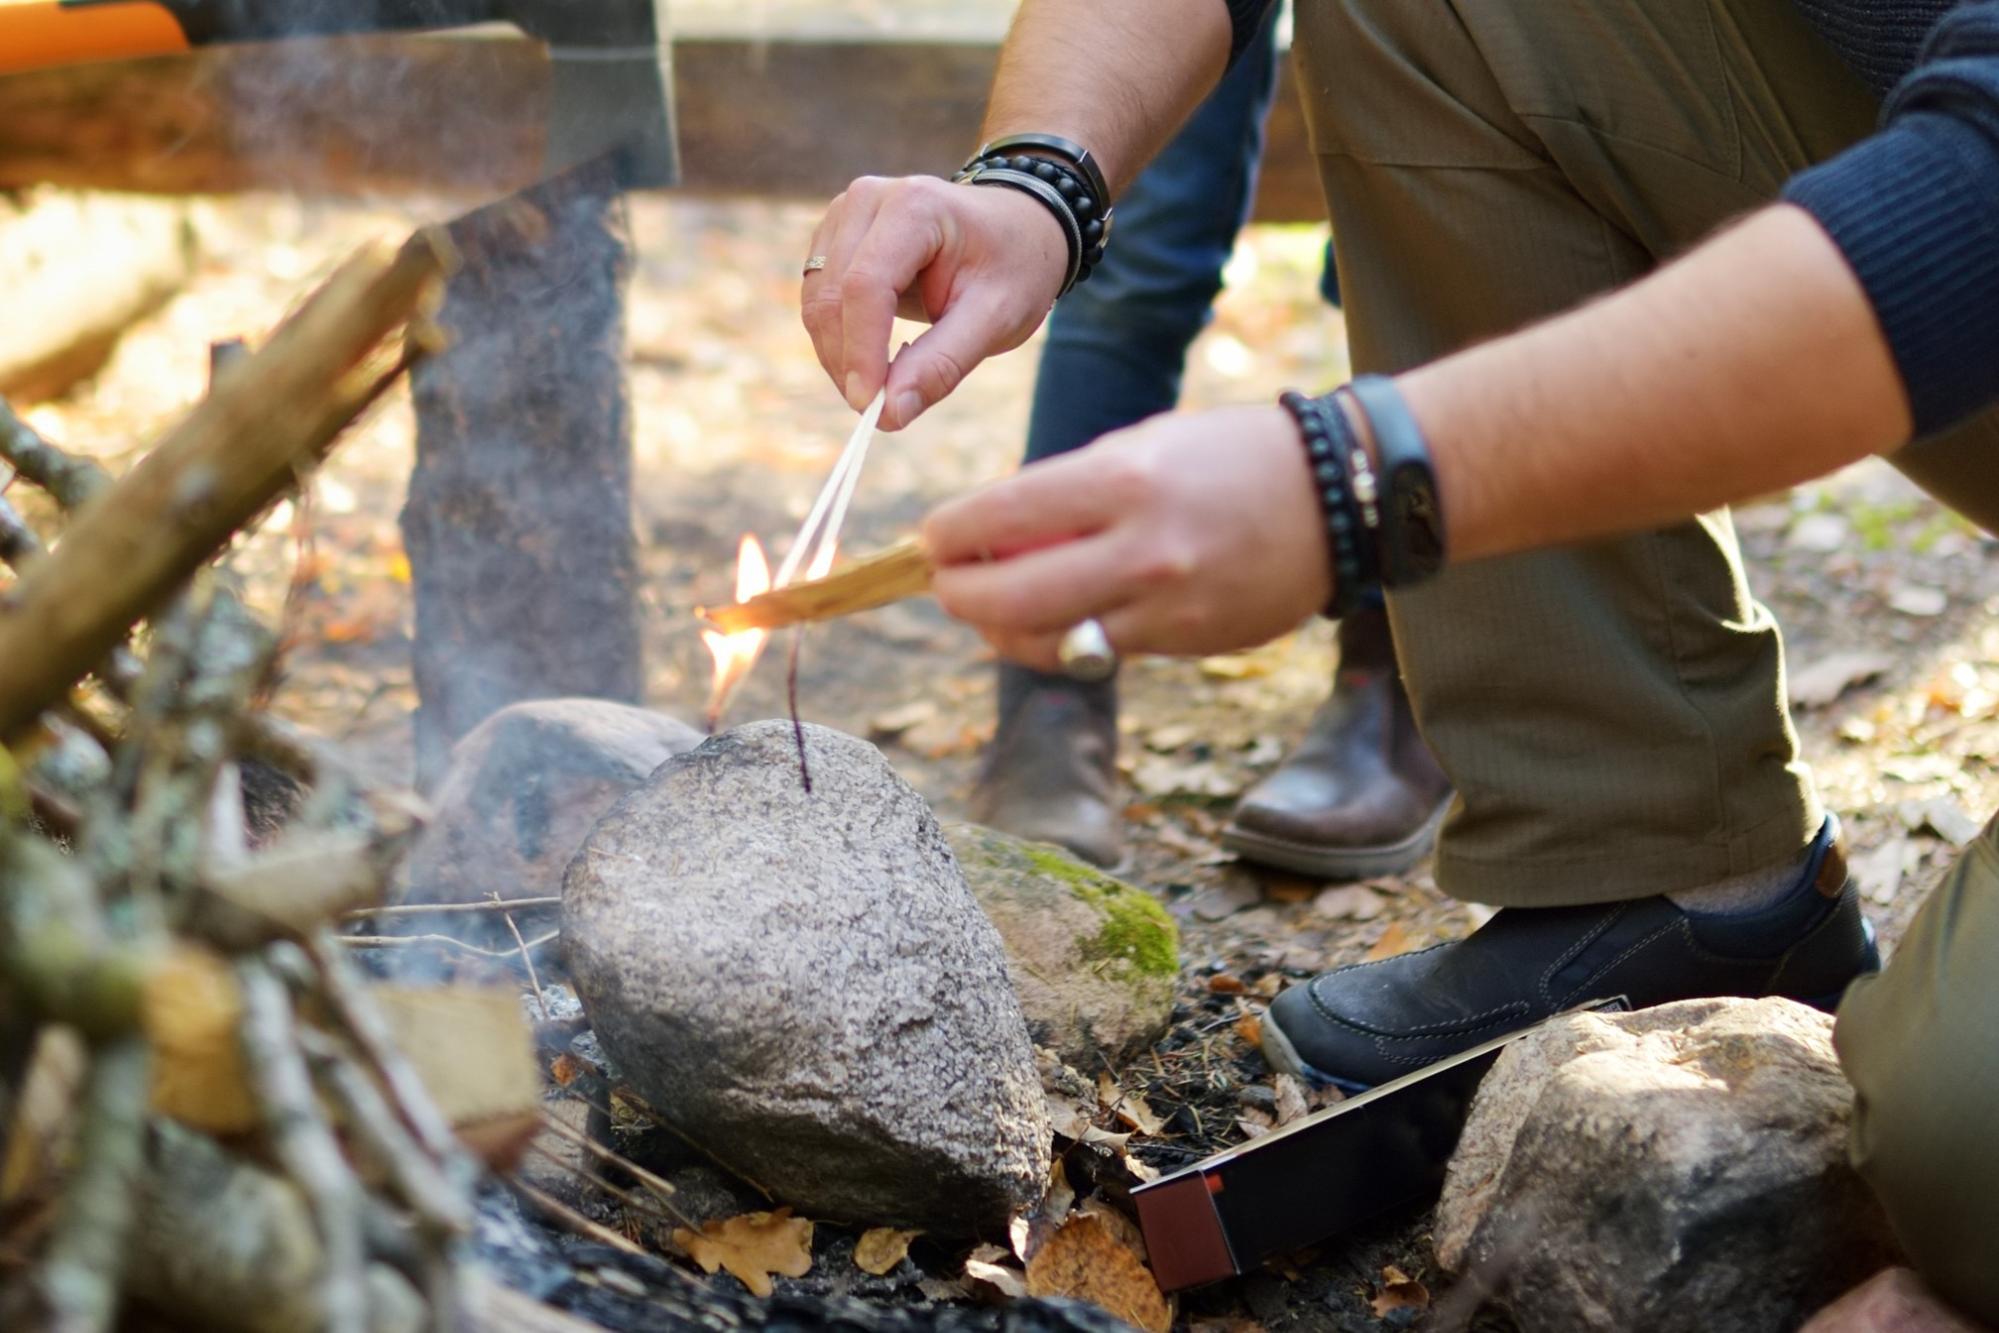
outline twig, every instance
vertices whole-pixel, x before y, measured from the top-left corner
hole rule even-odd
[[[700,1234],[702,1229],[678,1210],[649,1192],[643,1195],[622,1189],[578,1163],[566,1160],[538,1142],[530,1142],[529,1149],[564,1172],[616,1199],[633,1210],[643,1212],[659,1220],[669,1221]]]
[[[340,943],[350,948],[381,949],[421,946],[443,947],[484,958],[514,963],[521,955],[521,950],[489,950],[451,936],[433,933],[404,936],[338,936]],[[522,949],[529,950],[540,948],[559,939],[560,931],[552,931],[522,944]]]
[[[342,1155],[339,1143],[321,1116],[306,1062],[299,1048],[291,1001],[284,984],[264,961],[254,960],[239,963],[236,970],[244,1008],[241,1037],[250,1080],[261,1107],[266,1131],[278,1160],[306,1197],[317,1224],[325,1260],[321,1279],[323,1326],[330,1333],[367,1333],[366,1260],[361,1217],[363,1190]]]
[[[345,1123],[384,1170],[396,1191],[434,1241],[448,1241],[469,1231],[473,1220],[470,1204],[418,1144],[376,1085],[329,1036],[312,1029],[302,1029],[299,1038],[327,1090],[343,1111]]]
[[[0,398],[0,456],[13,466],[22,477],[48,493],[64,510],[78,509],[111,485],[110,475],[95,462],[70,455],[52,445],[17,415],[9,404]]]
[[[522,911],[560,907],[563,901],[558,895],[508,900],[492,899],[477,902],[420,904],[362,909],[345,914],[343,920],[356,921],[378,918],[402,918],[434,915],[469,914]]]
[[[515,1175],[507,1176],[509,1186],[549,1216],[583,1237],[630,1255],[645,1256],[648,1252],[627,1238],[591,1220]]]
[[[525,967],[532,990],[543,1018],[547,1019],[551,1016],[548,1004],[542,990],[530,950],[511,913],[503,913],[503,920],[516,945],[520,959]]]
[[[809,766],[805,733],[799,710],[798,694],[803,631],[802,625],[792,634],[788,652],[787,685],[788,708],[798,754],[801,781],[804,793],[809,797],[813,789]]]
[[[45,548],[39,536],[10,502],[0,496],[0,562],[18,571],[44,552]]]
[[[565,1123],[545,1110],[542,1115],[545,1127],[583,1148],[601,1162],[626,1172],[642,1184],[663,1209],[692,1230],[701,1231],[700,1225],[687,1219],[668,1199],[678,1192],[672,1184],[597,1141],[588,1134]]]
[[[449,1124],[413,1067],[396,1047],[386,1020],[354,972],[352,963],[332,943],[341,938],[323,930],[310,944],[307,951],[317,972],[323,999],[387,1090],[392,1104],[425,1149],[457,1173],[477,1173]]]
[[[773,630],[795,624],[842,617],[916,596],[929,589],[934,570],[928,552],[917,542],[909,540],[852,563],[827,577],[778,586],[766,593],[732,605],[697,609],[697,614],[726,635],[757,629]]]
[[[135,1204],[144,1167],[144,1130],[150,1084],[150,1050],[144,1038],[133,1037],[96,1049],[82,1106],[82,1130],[77,1161],[64,1191],[39,1278],[39,1294],[48,1312],[46,1327],[54,1333],[102,1333],[115,1323],[136,1216]]]

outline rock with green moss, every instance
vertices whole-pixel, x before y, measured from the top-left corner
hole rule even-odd
[[[1058,847],[1024,841],[979,825],[946,824],[946,836],[974,893],[1004,941],[1013,982],[1035,1042],[1081,1068],[1101,1068],[1098,1052],[1116,1061],[1155,1043],[1169,1023],[1179,970],[1178,931],[1172,919],[1152,896],[1080,861]]]

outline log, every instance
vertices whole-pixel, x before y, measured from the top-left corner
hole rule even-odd
[[[0,393],[25,402],[53,398],[94,373],[106,362],[127,328],[170,298],[193,272],[194,237],[183,206],[159,200],[37,191],[13,206],[0,200],[0,286],[14,315],[0,324]]]
[[[226,50],[111,66],[87,66],[0,78],[0,188],[42,183],[174,194],[276,189],[349,197],[404,192],[443,192],[487,198],[531,184],[541,160],[549,83],[540,49],[523,40],[370,37]],[[726,34],[683,38],[675,42],[676,105],[686,191],[707,195],[780,197],[821,204],[862,174],[948,173],[975,144],[997,57],[997,40],[862,40],[804,35],[763,38]],[[1288,62],[1274,112],[1255,216],[1262,221],[1319,221],[1326,213]]]
[[[440,317],[454,345],[416,375],[417,461],[401,521],[415,598],[416,759],[419,788],[429,789],[443,774],[452,744],[491,714],[513,703],[535,698],[584,696],[639,703],[643,690],[638,613],[638,557],[631,517],[631,424],[624,373],[624,296],[631,256],[610,166],[599,162],[472,214],[448,229],[462,260]]]
[[[279,328],[265,347],[223,376],[210,396],[121,480],[78,511],[56,550],[33,562],[0,603],[0,739],[14,735],[67,693],[259,512],[295,483],[337,435],[402,372],[409,349],[383,347],[426,308],[445,269],[444,251],[426,234],[399,248],[379,244],[364,249]]]

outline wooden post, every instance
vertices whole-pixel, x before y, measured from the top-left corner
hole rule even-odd
[[[415,589],[416,760],[419,786],[429,788],[442,775],[451,744],[494,711],[521,700],[572,694],[638,703],[643,687],[637,607],[637,552],[631,517],[631,425],[624,370],[624,298],[630,255],[618,191],[608,162],[587,166],[464,217],[448,229],[463,264],[449,284],[441,319],[453,346],[416,376],[417,462],[401,523]]]

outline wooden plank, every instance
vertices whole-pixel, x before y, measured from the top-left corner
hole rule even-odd
[[[360,37],[206,51],[189,56],[0,77],[0,189],[41,183],[171,194],[277,189],[333,197],[423,192],[477,199],[530,185],[538,170],[548,103],[547,69],[539,48],[523,40]],[[992,41],[754,39],[734,37],[686,37],[675,43],[678,111],[688,192],[824,202],[860,174],[948,173],[973,147],[998,48]],[[1317,220],[1325,214],[1288,75],[1275,112],[1257,217],[1273,221]]]

